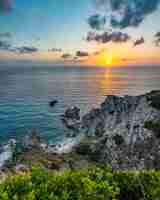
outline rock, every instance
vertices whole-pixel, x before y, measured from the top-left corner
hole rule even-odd
[[[82,125],[84,133],[88,136],[95,136],[100,135],[102,138],[104,134],[112,137],[118,134],[122,136],[127,144],[134,143],[136,140],[143,139],[148,136],[144,127],[144,123],[149,120],[155,120],[160,119],[160,111],[152,107],[148,101],[146,95],[139,96],[126,96],[122,97],[114,96],[108,96],[104,102],[99,109],[93,109],[86,115],[82,119]]]
[[[32,132],[25,136],[25,137],[22,143],[23,143],[24,148],[28,149],[37,148],[41,148],[42,141],[41,140],[40,136],[37,131],[33,130]]]
[[[26,165],[22,164],[19,164],[15,166],[15,170],[17,173],[21,172],[25,172],[29,171],[29,169]]]
[[[62,117],[62,121],[65,126],[70,132],[69,132],[68,136],[73,137],[74,137],[79,133],[80,125],[81,125],[80,120],[80,109],[76,107],[71,107],[73,108],[70,108],[66,110],[64,115]]]
[[[74,119],[63,118],[63,123],[65,124],[66,128],[71,130],[75,132],[78,132],[80,127],[80,122]]]
[[[65,111],[64,117],[70,119],[80,120],[80,109],[77,107],[73,107],[68,109]]]
[[[125,140],[124,139],[122,136],[117,134],[118,135],[113,136],[113,140],[114,140],[116,145],[120,145],[124,143]]]
[[[54,100],[50,102],[50,107],[54,107],[58,102],[57,100]]]
[[[90,158],[102,163],[110,164],[113,168],[118,169],[152,169],[155,167],[160,169],[160,165],[157,160],[160,156],[160,149],[157,143],[160,144],[160,138],[158,133],[157,135],[157,129],[159,133],[160,121],[160,111],[159,107],[160,91],[154,91],[145,95],[135,96],[127,96],[121,97],[112,95],[107,97],[105,101],[101,105],[99,109],[93,109],[87,114],[82,117],[81,124],[79,132],[84,134],[87,138],[92,137],[90,138],[96,137],[97,141],[94,145],[89,141],[87,145],[81,144],[77,147],[79,153],[88,154]],[[145,126],[146,122],[150,122],[149,126],[153,125],[148,130]],[[90,153],[90,147],[92,150]]]

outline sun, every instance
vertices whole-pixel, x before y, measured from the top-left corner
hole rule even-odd
[[[109,67],[110,66],[113,64],[113,60],[112,56],[108,57],[106,59],[106,63]]]
[[[104,52],[101,56],[101,61],[103,65],[107,67],[111,67],[113,64],[113,56],[110,54],[106,54],[106,52]]]
[[[95,56],[92,56],[89,61],[91,63],[93,63],[97,65],[98,66],[102,67],[111,68],[113,65],[114,63],[115,65],[113,55],[112,53],[106,53],[106,51],[104,51],[99,54]]]

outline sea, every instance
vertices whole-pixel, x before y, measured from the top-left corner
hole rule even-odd
[[[15,67],[1,66],[0,69],[0,144],[1,144],[10,139],[21,139],[32,130],[37,130],[44,139],[50,144],[61,142],[64,140],[66,132],[64,131],[64,127],[60,117],[68,107],[77,106],[81,109],[81,115],[83,115],[93,108],[99,107],[108,95],[139,95],[154,90],[160,90],[160,66],[139,66],[111,68],[89,67],[78,67],[60,66],[56,67],[40,66],[42,67],[33,66],[25,67],[21,66]],[[51,100],[57,100],[58,102],[54,107],[50,107],[49,104]]]

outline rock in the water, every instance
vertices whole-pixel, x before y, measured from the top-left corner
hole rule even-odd
[[[37,148],[41,148],[41,144],[42,144],[41,138],[37,131],[33,130],[35,131],[33,131],[25,136],[24,141],[23,139],[23,144],[24,148],[28,149]]]
[[[57,100],[54,100],[50,102],[50,107],[54,107],[58,102]]]

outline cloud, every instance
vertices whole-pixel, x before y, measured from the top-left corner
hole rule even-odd
[[[157,10],[159,3],[160,5],[160,0],[96,0],[96,1],[101,7],[106,8],[107,11],[106,14],[109,18],[110,22],[110,25],[114,28],[121,28],[121,29],[129,27],[136,27],[140,25],[146,17],[147,16]]]
[[[7,13],[11,11],[13,7],[13,0],[0,0],[0,13]]]
[[[155,37],[160,37],[160,32],[157,32],[155,35]]]
[[[86,39],[88,42],[93,41],[95,41],[99,43],[107,43],[112,41],[113,42],[118,43],[127,42],[130,38],[130,36],[126,33],[119,32],[113,31],[115,32],[105,32],[101,34],[93,33],[94,32],[89,32]]]
[[[102,53],[106,52],[106,49],[101,49],[101,50],[93,52],[92,55],[96,56],[101,54]]]
[[[62,57],[63,59],[67,59],[72,58],[72,55],[67,53],[63,54]]]
[[[160,32],[157,32],[155,35],[155,42],[154,40],[155,45],[159,47],[160,45]]]
[[[13,35],[9,32],[0,32],[0,50],[10,51],[11,47],[11,45],[9,41],[5,39],[10,39],[12,36]]]
[[[76,53],[76,57],[88,57],[89,55],[89,53],[87,52],[81,51],[77,51]]]
[[[134,46],[137,46],[143,44],[145,41],[143,37],[139,38],[141,39],[137,39],[134,43]]]
[[[106,21],[106,17],[104,16],[98,15],[100,14],[96,14],[94,15],[93,15],[88,18],[88,22],[89,26],[93,29],[100,30],[104,28]]]
[[[60,48],[51,48],[53,49],[49,49],[48,51],[53,52],[60,52],[58,53],[62,52],[62,49]]]
[[[9,50],[11,46],[8,42],[9,41],[6,41],[0,40],[0,50]]]
[[[92,54],[95,56],[96,56],[100,54],[102,52],[97,51]]]
[[[26,46],[21,46],[23,47],[18,47],[13,50],[14,52],[22,54],[31,54],[37,52],[38,52],[38,48],[31,46],[32,47]]]
[[[9,32],[0,32],[0,38],[6,38],[8,39],[12,38],[12,34]]]

